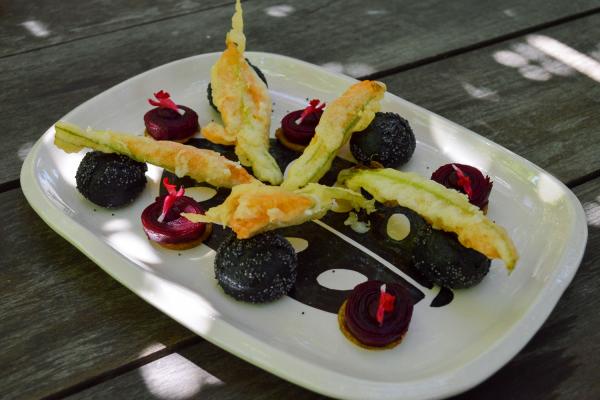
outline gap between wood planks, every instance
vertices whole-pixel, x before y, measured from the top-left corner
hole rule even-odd
[[[202,337],[197,336],[185,339],[173,345],[127,363],[106,371],[68,387],[62,389],[56,392],[42,398],[44,400],[52,400],[61,399],[102,383],[131,371],[176,352],[180,351],[203,342]]]
[[[515,31],[468,45],[416,61],[404,64],[357,78],[358,79],[379,79],[385,76],[404,71],[454,56],[492,45],[527,34],[540,30],[556,26],[592,15],[600,12],[600,7],[596,7],[585,11],[560,18]],[[168,16],[163,18],[158,18],[154,20],[142,22],[104,32],[100,32],[60,42],[0,56],[0,59],[7,58],[36,51],[82,40],[89,38],[126,30],[167,20],[200,13],[207,11],[224,7],[228,7],[232,4],[226,3]],[[243,4],[252,0],[241,0]]]
[[[439,54],[408,63],[356,78],[360,80],[371,79],[378,79],[401,72],[413,69],[439,61],[494,45],[545,29],[558,26],[572,21],[590,16],[600,12],[600,6],[589,10],[543,23],[488,39],[465,46],[447,51]]]
[[[11,190],[20,188],[20,182],[19,178],[14,180],[8,181],[9,182],[0,183],[0,193],[3,193],[8,191]]]
[[[0,59],[8,58],[37,51],[44,49],[58,46],[94,37],[130,29],[163,21],[204,12],[224,7],[231,7],[230,1],[225,3],[216,5],[177,14],[138,23],[103,32],[99,32],[71,39],[68,39],[60,42],[37,47],[0,56]],[[244,3],[252,0],[240,0]]]

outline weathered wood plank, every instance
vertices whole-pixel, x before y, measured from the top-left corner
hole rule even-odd
[[[115,397],[138,399],[183,399],[200,398],[204,400],[251,399],[296,399],[307,400],[326,399],[324,397],[282,380],[241,360],[207,342],[203,342],[187,349],[170,355],[69,397],[69,399],[103,399]]]
[[[456,49],[598,6],[596,0],[574,0],[570,2],[512,1],[502,2],[471,0],[460,3],[436,0],[404,2],[350,0],[342,2],[319,0],[283,5],[277,0],[252,0],[245,5],[246,30],[250,49],[285,54],[315,63],[356,76],[360,76],[431,57]],[[56,120],[80,103],[127,78],[164,63],[196,54],[221,50],[225,33],[230,22],[232,7],[220,7],[206,11],[125,29],[11,57],[0,59],[0,102],[6,115],[3,138],[4,142],[0,150],[0,183],[16,179],[21,159],[33,142]]]
[[[113,0],[88,0],[83,3],[76,0],[65,0],[58,2],[26,2],[18,0],[5,0],[0,7],[0,17],[2,21],[0,28],[0,57],[55,45],[89,36],[96,35],[132,26],[196,12],[231,2],[227,0],[169,0],[157,2],[150,0],[123,1]]]
[[[314,2],[308,6],[300,4],[288,5],[275,1],[259,1],[256,6],[246,4],[245,9],[264,11],[258,15],[250,16],[258,22],[266,22],[271,17],[291,17],[301,30],[307,24],[306,17],[322,22],[320,33],[339,33],[337,22],[341,18],[349,34],[353,26],[359,30],[368,29],[364,33],[370,36],[379,33],[388,43],[417,39],[427,47],[437,47],[444,42],[453,41],[457,45],[466,45],[500,35],[597,9],[599,4],[592,0],[561,1],[548,3],[536,0],[525,3],[513,0],[505,1],[501,4],[491,1],[464,1],[459,5],[437,0],[425,0],[420,2],[375,0],[367,3],[356,1],[334,2]],[[4,1],[0,10],[2,21],[0,28],[0,57],[41,48],[134,26],[199,12],[213,8],[232,4],[232,0],[171,0],[156,2],[145,0],[129,2],[110,0],[87,0],[84,4],[73,0],[67,0],[56,4],[26,3],[16,0]],[[323,16],[330,16],[329,20],[320,19],[320,9],[325,11]],[[373,22],[372,27],[366,26],[359,18]],[[469,28],[459,22],[470,22]],[[440,34],[444,34],[444,41],[438,40]],[[392,48],[388,54],[396,58]],[[355,38],[360,38],[360,32],[355,32]],[[357,49],[363,52],[370,49]]]
[[[587,210],[589,223],[589,240],[583,262],[574,280],[547,321],[521,353],[487,381],[455,399],[574,399],[590,399],[600,397],[600,383],[597,379],[597,372],[600,367],[600,315],[597,311],[600,306],[600,297],[596,294],[600,281],[600,178],[576,188],[576,193]],[[190,348],[139,368],[74,395],[75,399],[111,398],[115,396],[140,399],[151,398],[191,398],[196,395],[204,399],[257,398],[300,398],[315,399],[322,398],[268,374],[218,349],[205,341]]]
[[[81,253],[46,226],[29,206],[19,189],[0,194],[2,222],[0,226],[0,347],[0,363],[2,370],[0,393],[11,398],[39,398],[156,352],[194,337],[190,332],[146,303],[105,273]]]
[[[600,169],[600,130],[600,60],[598,42],[600,35],[600,15],[594,15],[571,23],[482,49],[384,78],[390,91],[475,131],[506,147],[546,169],[565,183]]]

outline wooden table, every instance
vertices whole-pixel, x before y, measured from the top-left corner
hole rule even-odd
[[[30,147],[50,125],[75,106],[127,78],[164,63],[192,55],[220,50],[233,8],[228,0],[139,0],[133,1],[99,0],[48,2],[5,1],[0,6],[0,95],[3,120],[0,153],[0,361],[0,398],[117,398],[186,399],[281,398],[314,399],[322,397],[281,380],[209,344],[133,295],[46,226],[27,204],[19,188],[19,169]],[[249,0],[244,3],[248,49],[288,55],[355,76],[380,79],[396,94],[478,132],[543,167],[571,187],[586,208],[590,239],[579,272],[545,324],[518,356],[487,381],[457,398],[466,399],[600,399],[600,290],[600,2],[596,0],[414,1],[368,0],[282,2],[273,0]]]

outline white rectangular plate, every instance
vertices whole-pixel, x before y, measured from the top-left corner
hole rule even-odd
[[[161,249],[148,242],[141,227],[140,213],[157,196],[160,170],[151,166],[148,172],[149,183],[140,197],[130,206],[114,211],[94,207],[75,190],[75,172],[83,154],[67,154],[53,146],[54,128],[50,128],[37,142],[22,167],[21,186],[32,207],[51,227],[129,289],[188,328],[226,350],[289,381],[326,395],[352,399],[414,399],[439,398],[463,391],[486,379],[515,355],[542,325],[576,272],[584,250],[588,232],[582,207],[572,192],[551,175],[517,155],[456,124],[388,93],[382,104],[383,111],[397,112],[410,122],[418,141],[415,157],[402,169],[428,176],[440,165],[454,161],[474,165],[487,173],[494,182],[488,216],[507,229],[521,256],[515,271],[509,276],[501,263],[493,262],[490,274],[473,289],[455,291],[454,301],[442,308],[429,306],[438,290],[419,287],[426,295],[415,307],[412,323],[402,345],[387,351],[367,351],[348,342],[339,331],[335,315],[313,308],[287,297],[270,304],[252,305],[235,301],[220,290],[213,275],[214,251],[204,245],[180,253]],[[205,99],[210,69],[219,54],[213,53],[180,60],[138,75],[85,102],[62,119],[79,125],[139,134],[144,130],[142,116],[150,108],[146,100],[161,88],[170,92],[175,100],[198,111],[201,126],[216,117]],[[248,52],[248,58],[265,73],[274,104],[273,131],[285,113],[305,106],[307,97],[331,101],[356,80],[298,60],[272,54]]]

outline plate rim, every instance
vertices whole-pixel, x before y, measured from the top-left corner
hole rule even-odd
[[[223,320],[209,315],[204,316],[211,325],[210,332],[201,332],[196,325],[164,306],[159,299],[136,289],[131,280],[133,275],[150,279],[170,290],[187,290],[187,295],[195,297],[190,291],[162,277],[141,270],[106,243],[97,240],[95,235],[70,218],[64,218],[64,214],[48,199],[35,178],[35,161],[46,137],[54,133],[54,124],[38,139],[22,165],[20,179],[22,191],[31,206],[47,225],[89,258],[111,276],[148,303],[213,344],[277,376],[313,391],[329,396],[356,399],[372,398],[435,399],[457,394],[472,388],[492,375],[519,353],[543,324],[574,277],[583,257],[588,235],[587,223],[582,205],[572,191],[558,179],[538,166],[496,143],[433,112],[387,92],[392,99],[408,105],[417,111],[432,115],[505,153],[541,173],[547,174],[566,196],[568,206],[572,207],[575,216],[566,249],[543,289],[537,295],[524,315],[492,346],[485,352],[459,367],[424,379],[393,383],[358,379],[314,364],[285,352],[253,337]],[[60,119],[66,118],[107,92],[114,90],[141,76],[174,64],[204,57],[211,57],[222,52],[212,52],[179,59],[145,71],[119,83],[80,104]],[[354,78],[327,70],[323,67],[290,57],[266,52],[245,52],[250,58],[281,59],[315,68],[321,72],[345,79],[349,82],[357,82]],[[108,258],[117,265],[131,264],[135,268],[110,268],[104,265]],[[248,351],[244,348],[253,348],[260,351]],[[245,343],[249,346],[242,346],[238,344]],[[222,335],[229,339],[223,340]],[[555,279],[560,274],[561,279]]]

